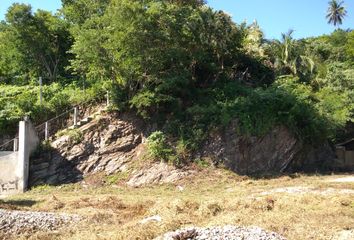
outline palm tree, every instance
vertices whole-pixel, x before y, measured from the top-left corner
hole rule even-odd
[[[344,2],[343,1],[339,2],[336,0],[332,0],[328,3],[329,5],[326,17],[328,19],[328,23],[331,24],[331,22],[334,26],[341,25],[343,20],[347,13],[347,12],[344,6],[343,5]]]
[[[274,40],[271,44],[270,51],[274,57],[275,55],[274,64],[275,68],[278,70],[280,75],[303,75],[307,73],[312,74],[314,70],[315,66],[315,62],[310,56],[306,55],[305,50],[298,40],[295,40],[293,37],[294,30],[290,30],[286,33],[282,33],[281,40]]]

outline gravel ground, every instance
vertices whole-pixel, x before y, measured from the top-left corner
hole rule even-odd
[[[55,230],[62,226],[80,221],[80,217],[78,215],[58,214],[42,212],[35,212],[13,211],[9,211],[0,209],[0,232],[7,233],[22,233],[36,231],[50,231]]]
[[[225,226],[223,227],[201,228],[188,228],[172,232],[167,233],[164,235],[155,239],[156,240],[287,240],[274,232],[268,232],[258,227],[247,227]]]

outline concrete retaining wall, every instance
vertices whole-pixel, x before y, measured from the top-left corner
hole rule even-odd
[[[18,183],[21,176],[19,176],[16,174],[18,159],[18,152],[0,152],[0,172],[1,170],[0,179],[0,194],[6,194],[17,193],[19,189]]]
[[[36,148],[39,142],[35,129],[29,121],[21,121],[19,125],[19,147],[18,152],[0,152],[0,195],[6,195],[11,194],[20,193],[25,191],[28,185],[29,165],[29,159],[30,155]]]

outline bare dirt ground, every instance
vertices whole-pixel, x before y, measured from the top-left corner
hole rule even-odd
[[[348,177],[344,177],[327,180],[330,182],[345,183],[353,183],[354,181],[354,176],[346,176]]]
[[[14,235],[6,233],[0,231],[0,239],[83,239],[87,240],[100,239],[153,239],[167,232],[190,227],[205,227],[230,225],[247,227],[256,226],[269,231],[277,233],[291,240],[304,240],[309,239],[322,240],[353,240],[354,224],[354,182],[346,179],[351,179],[354,175],[314,175],[310,176],[298,174],[293,175],[267,178],[254,178],[239,176],[227,171],[218,169],[199,169],[197,173],[174,184],[168,184],[149,186],[138,188],[128,187],[124,178],[127,174],[118,174],[109,177],[98,175],[85,180],[85,184],[73,184],[61,186],[46,186],[38,187],[24,194],[0,200],[0,208],[9,210],[32,211],[38,211],[79,215],[82,219],[78,224],[69,223],[55,231],[36,230]]]

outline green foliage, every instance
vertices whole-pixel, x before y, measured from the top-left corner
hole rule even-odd
[[[0,23],[0,72],[0,120],[0,132],[4,132],[13,127],[23,116],[28,115],[36,122],[41,122],[64,111],[74,105],[100,98],[109,90],[113,105],[112,109],[133,111],[146,120],[156,122],[165,132],[154,132],[147,141],[152,158],[173,162],[178,165],[188,160],[212,131],[226,127],[231,123],[236,126],[238,134],[246,136],[262,136],[278,125],[284,125],[293,131],[299,139],[314,144],[330,139],[334,140],[354,118],[354,69],[353,31],[336,30],[330,35],[299,40],[294,39],[291,30],[279,40],[267,41],[256,22],[250,25],[234,23],[229,15],[221,11],[215,11],[199,0],[143,0],[63,0],[62,17],[39,10],[33,14],[30,5],[14,4],[8,11],[6,21]],[[40,75],[46,77],[43,89],[43,103],[39,105],[38,90],[34,80]],[[333,23],[339,24],[344,14],[332,11],[329,17]],[[79,80],[63,78],[76,73]],[[74,134],[73,139],[80,137]]]
[[[69,25],[63,19],[58,16],[54,16],[50,12],[39,10],[35,13],[32,13],[32,9],[30,5],[15,3],[8,9],[6,16],[6,21],[2,22],[0,28],[0,51],[5,54],[0,55],[0,79],[2,83],[15,83],[26,84],[31,80],[41,76],[49,83],[57,81],[61,77],[65,77],[69,75],[66,68],[69,64],[71,56],[68,52],[72,44],[72,39],[68,29]]]
[[[76,57],[72,65],[75,70],[92,79],[111,79],[115,83],[118,99],[124,99],[133,108],[145,118],[157,114],[172,110],[176,113],[183,110],[183,106],[192,100],[194,92],[197,89],[209,87],[225,78],[230,79],[241,78],[246,81],[257,80],[258,76],[272,76],[266,72],[266,67],[256,60],[241,51],[244,34],[244,29],[233,23],[228,15],[222,12],[216,12],[207,7],[193,4],[170,3],[158,1],[133,1],[115,0],[110,3],[105,13],[88,19],[83,23],[80,31],[75,34],[75,43],[72,50]],[[263,79],[266,83],[269,79]]]
[[[116,184],[120,181],[123,181],[128,179],[129,173],[130,172],[120,172],[116,173],[112,175],[107,176],[105,182],[107,183],[105,184],[111,185]]]
[[[301,104],[298,104],[291,108],[292,111],[290,117],[285,125],[292,126],[294,131],[297,132],[299,137],[304,139],[311,143],[324,141],[329,138],[334,139],[336,135],[336,130],[345,127],[345,124],[350,120],[350,116],[353,110],[353,108],[348,105],[349,100],[347,95],[345,93],[333,92],[333,90],[328,88],[323,88],[316,92],[309,85],[302,83],[300,85],[297,79],[280,79],[277,83],[281,89],[291,93]]]
[[[328,20],[328,24],[332,23],[334,26],[341,25],[344,18],[345,17],[346,17],[347,12],[344,6],[343,7],[344,1],[332,0],[330,2],[329,0],[329,5],[326,17]]]
[[[63,5],[63,9],[62,10],[66,19],[71,23],[75,25],[79,25],[83,24],[86,20],[91,18],[97,15],[102,15],[104,12],[109,2],[109,0],[88,0],[90,1],[84,0],[62,0]]]
[[[104,91],[99,84],[91,85],[84,91],[74,84],[64,87],[55,83],[54,84],[43,86],[43,101],[42,106],[39,101],[39,87],[35,86],[22,86],[0,85],[0,133],[5,134],[5,133],[14,134],[11,130],[16,128],[18,122],[25,116],[29,116],[32,121],[36,124],[42,123],[50,118],[62,113],[75,105],[85,102],[93,102],[103,97],[104,95]]]
[[[83,133],[78,129],[71,129],[73,130],[68,130],[65,135],[67,135],[69,138],[69,145],[73,146],[74,145],[75,145],[79,143],[83,140]]]
[[[151,134],[147,139],[147,143],[148,151],[151,157],[157,160],[161,160],[168,161],[172,154],[172,148],[168,147],[167,140],[164,133],[160,131],[156,131]]]
[[[345,47],[347,51],[347,53],[352,63],[354,63],[354,31],[351,31],[348,35],[348,41]]]
[[[210,163],[210,162],[206,160],[208,159],[195,159],[194,162],[198,167],[203,168],[209,168],[211,164]]]

